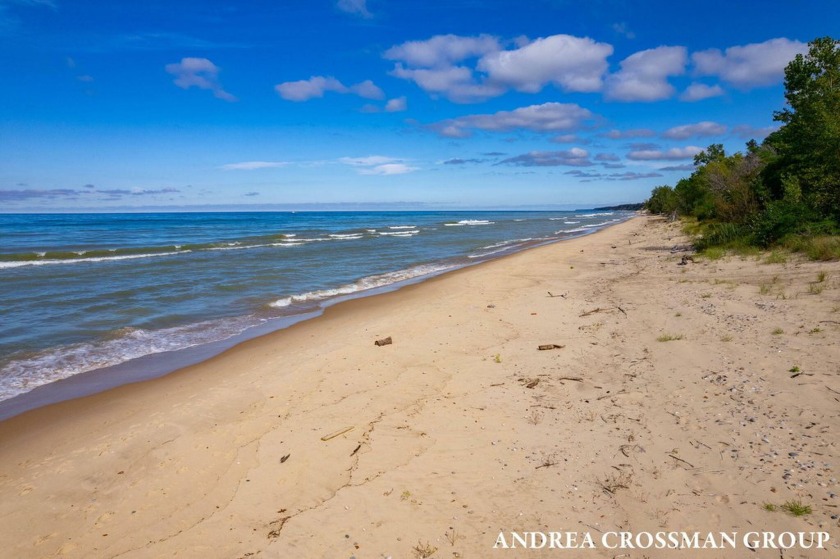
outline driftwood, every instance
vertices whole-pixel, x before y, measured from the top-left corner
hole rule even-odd
[[[540,381],[541,380],[537,378],[532,380],[525,385],[526,388],[532,389],[538,385]]]
[[[583,382],[583,381],[582,377],[571,377],[566,376],[562,377],[558,377],[557,380],[560,381],[568,380],[569,381]]]
[[[603,308],[599,307],[583,313],[578,316],[581,317],[585,317],[595,313],[611,311],[612,310],[618,310],[626,316],[627,314],[625,310],[619,306],[613,307],[607,307]]]
[[[393,343],[391,336],[378,340],[375,341],[375,345],[378,346],[382,346],[389,345]]]
[[[281,464],[284,463],[289,459],[290,455],[291,454],[287,454],[282,457],[281,456],[280,462]]]
[[[538,350],[546,350],[561,349],[565,347],[566,346],[555,344],[543,344],[545,345],[540,345],[538,346]]]
[[[556,295],[550,292],[550,291],[546,293],[548,293],[549,297],[555,298],[556,297],[566,298],[567,294],[566,293],[562,294],[558,294]]]
[[[328,441],[332,439],[348,432],[354,429],[354,426],[349,426],[337,431],[327,435],[321,437],[321,441]]]

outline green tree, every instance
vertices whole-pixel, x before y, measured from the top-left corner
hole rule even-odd
[[[825,36],[810,42],[808,54],[796,56],[785,69],[785,97],[789,107],[775,113],[773,118],[784,125],[766,139],[766,143],[778,150],[779,158],[768,168],[765,178],[774,199],[783,199],[790,190],[790,185],[797,184],[803,203],[814,208],[823,216],[840,220],[840,41]]]
[[[646,209],[652,213],[657,214],[671,214],[677,210],[677,199],[672,187],[665,185],[656,187],[652,190],[651,195],[645,205]]]

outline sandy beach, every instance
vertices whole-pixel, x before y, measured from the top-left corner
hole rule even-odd
[[[840,557],[840,343],[840,263],[807,262],[794,257],[771,265],[750,256],[680,262],[690,251],[678,224],[640,216],[592,235],[526,251],[388,293],[338,304],[317,318],[245,343],[209,361],[160,378],[28,412],[0,424],[0,556],[17,558],[278,557],[320,558],[633,557],[783,558]],[[704,550],[608,548],[605,533],[737,533],[737,548]],[[743,537],[749,533],[830,533],[827,549],[745,549]],[[512,532],[576,532],[578,545],[589,534],[596,544],[589,549],[503,549]],[[811,508],[795,517],[785,504]],[[388,336],[394,343],[378,346],[373,343]]]

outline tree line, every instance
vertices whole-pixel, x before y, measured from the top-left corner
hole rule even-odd
[[[798,55],[785,67],[785,108],[774,113],[773,118],[782,125],[759,143],[751,139],[742,153],[726,154],[722,144],[712,144],[694,158],[695,170],[690,176],[681,180],[674,186],[656,186],[645,205],[649,212],[698,218],[701,235],[696,244],[700,250],[710,247],[735,248],[750,246],[768,247],[782,245],[795,250],[816,251],[815,258],[840,258],[840,111],[840,40],[824,37],[810,42],[808,54]]]

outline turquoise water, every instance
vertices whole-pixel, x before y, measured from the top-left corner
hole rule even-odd
[[[0,400],[11,398],[43,384],[147,356],[240,337],[278,318],[313,312],[336,298],[356,295],[436,274],[540,244],[590,232],[630,217],[630,212],[331,212],[0,215]]]

